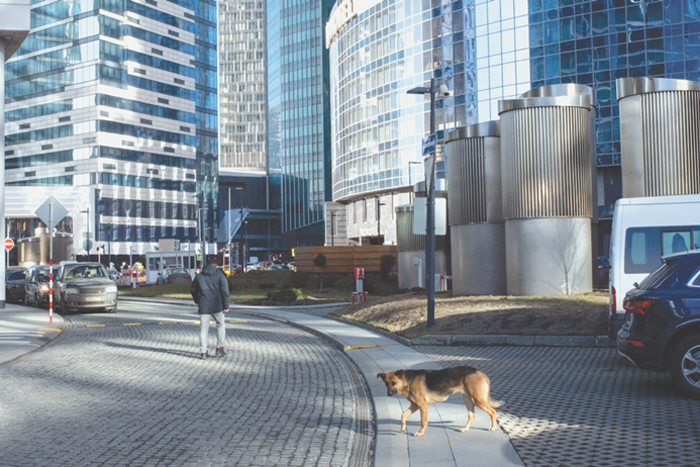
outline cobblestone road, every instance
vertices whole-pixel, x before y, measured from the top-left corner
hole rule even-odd
[[[315,335],[271,321],[230,313],[227,319],[246,319],[247,323],[227,324],[227,359],[198,360],[198,316],[182,307],[123,303],[117,315],[95,314],[69,316],[71,328],[53,345],[12,364],[0,366],[0,463],[3,467],[60,466],[360,466],[370,464],[372,434],[371,405],[360,377],[347,358]]]
[[[415,349],[445,366],[465,364],[484,370],[492,379],[492,397],[506,401],[506,405],[499,409],[499,422],[527,467],[574,467],[603,466],[696,467],[700,465],[700,401],[683,398],[674,391],[668,375],[638,370],[619,358],[614,349],[602,348],[484,347],[436,347],[422,346]]]

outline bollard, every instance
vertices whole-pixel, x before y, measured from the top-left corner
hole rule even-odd
[[[363,291],[363,284],[364,274],[365,276],[364,268],[355,268],[356,290],[358,293]]]
[[[363,303],[367,301],[367,294],[369,294],[365,291],[362,291],[358,292],[351,292],[351,304],[356,305],[354,304]]]
[[[137,286],[137,272],[136,268],[133,268],[132,271],[131,275],[132,281],[132,288],[136,288]]]

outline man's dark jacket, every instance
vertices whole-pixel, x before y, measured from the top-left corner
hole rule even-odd
[[[225,275],[212,264],[207,264],[195,278],[191,286],[191,293],[194,300],[199,306],[198,314],[215,314],[229,308],[229,290],[227,281]]]

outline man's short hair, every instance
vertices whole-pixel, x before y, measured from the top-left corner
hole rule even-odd
[[[209,265],[210,264],[217,266],[219,265],[218,260],[216,257],[212,257],[207,261]]]

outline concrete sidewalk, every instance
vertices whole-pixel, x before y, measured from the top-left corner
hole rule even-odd
[[[333,306],[319,306],[305,312],[294,311],[291,307],[256,307],[233,305],[231,310],[260,316],[298,326],[323,336],[354,361],[362,373],[369,387],[375,408],[376,428],[375,466],[410,466],[479,466],[500,467],[524,465],[506,436],[502,431],[489,432],[490,418],[483,412],[476,408],[476,420],[468,433],[461,433],[457,430],[467,421],[467,411],[460,395],[453,395],[445,403],[431,404],[429,411],[429,425],[423,437],[412,436],[420,427],[420,415],[416,411],[407,422],[408,434],[399,434],[401,413],[410,405],[404,397],[387,397],[385,384],[375,376],[380,372],[387,372],[402,368],[440,369],[439,365],[412,349],[390,338],[362,328],[323,317]],[[184,306],[195,306],[190,301],[125,297],[121,300],[167,303]]]
[[[0,311],[0,365],[14,360],[38,349],[60,336],[65,326],[65,322],[61,316],[55,313],[53,315],[53,323],[49,323],[49,310],[6,303],[6,308]]]

